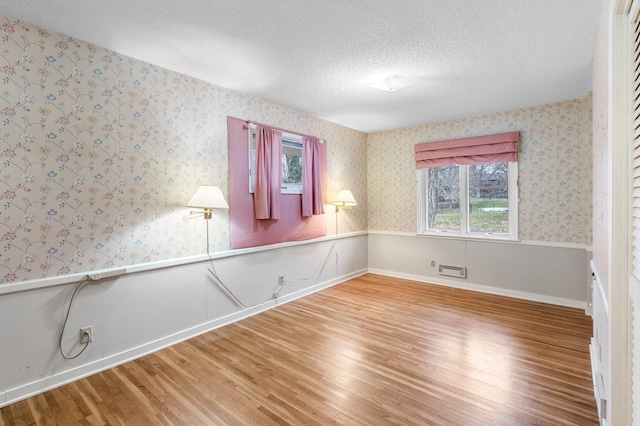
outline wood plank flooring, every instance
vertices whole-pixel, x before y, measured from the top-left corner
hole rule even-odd
[[[598,425],[593,395],[588,348],[592,320],[581,310],[547,305],[369,274],[128,363],[0,409],[0,425],[405,425]]]

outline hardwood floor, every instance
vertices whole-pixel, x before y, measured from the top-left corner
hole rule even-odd
[[[373,275],[366,275],[128,363],[1,409],[0,425],[201,425],[285,425],[342,425],[598,425],[593,395],[588,348],[592,321],[582,310],[553,306]]]

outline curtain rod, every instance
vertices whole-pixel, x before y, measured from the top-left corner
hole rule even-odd
[[[282,128],[261,123],[249,120],[246,120],[247,125],[252,125],[250,124],[257,125],[258,125],[281,131],[288,133],[295,134],[301,136],[313,138],[318,139],[320,143],[324,143],[326,141],[325,140],[312,135],[305,134],[298,132],[293,131]],[[242,126],[245,130],[249,128],[247,126]]]

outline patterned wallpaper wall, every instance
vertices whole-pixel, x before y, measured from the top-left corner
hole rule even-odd
[[[581,99],[481,116],[413,127],[368,135],[368,168],[369,230],[416,233],[416,177],[413,146],[418,143],[514,131],[521,131],[519,166],[519,238],[523,240],[587,244],[591,244],[591,191],[592,185],[591,168],[591,96]]]
[[[610,215],[609,205],[611,197],[609,186],[611,172],[609,168],[608,111],[609,83],[609,13],[610,9],[609,0],[602,0],[602,9],[600,23],[593,61],[593,259],[606,292],[608,287],[609,255],[609,239]]]
[[[200,184],[215,184],[227,193],[226,116],[254,120],[323,138],[328,141],[328,200],[342,187],[350,187],[361,204],[340,219],[340,233],[367,230],[366,135],[306,115],[287,108],[228,90],[67,37],[47,32],[36,27],[0,17],[0,174],[0,283],[10,282],[191,256],[205,252],[204,222],[201,217],[189,217],[185,205]],[[228,249],[228,215],[216,212],[211,224],[211,252]],[[327,214],[328,233],[334,233],[334,214]]]

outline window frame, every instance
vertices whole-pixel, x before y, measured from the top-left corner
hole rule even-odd
[[[508,165],[508,205],[509,233],[498,233],[470,231],[469,222],[469,165],[459,165],[460,198],[460,230],[453,231],[449,230],[438,230],[428,228],[428,174],[429,168],[416,169],[417,183],[417,234],[422,235],[462,238],[518,241],[518,210],[519,200],[518,177],[518,162],[512,160]]]
[[[248,137],[249,181],[249,193],[253,194],[254,192],[256,167],[255,160],[256,138],[256,126],[252,124],[248,133]],[[287,143],[289,148],[291,144],[300,145],[300,158],[303,159],[303,140],[301,135],[299,135],[282,131],[282,141],[281,141],[284,153],[285,143]],[[302,194],[302,181],[300,184],[292,183],[282,183],[281,179],[281,194]]]

